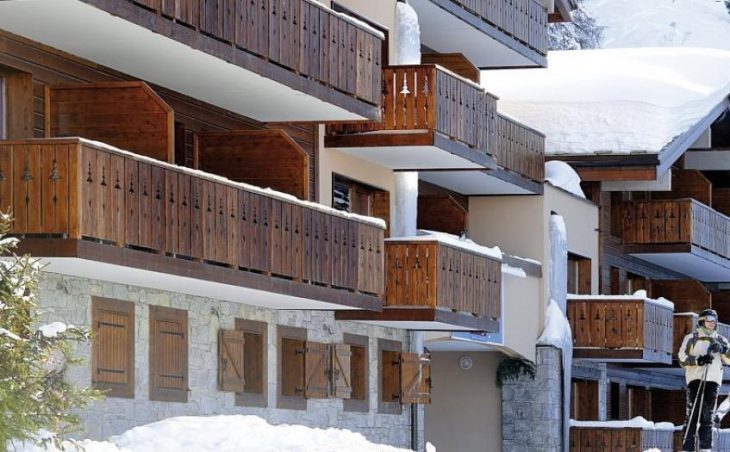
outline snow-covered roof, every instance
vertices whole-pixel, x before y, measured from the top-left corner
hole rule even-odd
[[[674,304],[670,301],[662,297],[656,299],[648,298],[646,290],[637,290],[633,295],[629,294],[625,295],[593,295],[571,294],[567,296],[569,300],[642,300],[649,303],[668,308],[674,310]]]
[[[715,49],[684,48],[639,48],[635,49],[607,49],[549,52],[547,69],[529,69],[482,71],[481,84],[500,97],[500,109],[546,134],[546,155],[583,155],[600,154],[659,153],[676,137],[688,131],[715,110],[730,94],[730,51]]]

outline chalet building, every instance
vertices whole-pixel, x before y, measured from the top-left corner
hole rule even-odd
[[[477,443],[497,451],[503,442],[518,451],[525,446],[499,428],[512,417],[503,415],[494,378],[499,362],[507,356],[541,362],[554,356],[534,348],[546,315],[549,218],[561,214],[571,230],[567,240],[581,288],[587,271],[594,282],[601,256],[588,237],[598,227],[596,206],[544,184],[544,134],[503,112],[480,69],[546,67],[548,22],[570,20],[571,0],[411,0],[407,6],[395,1],[221,0],[11,0],[0,2],[0,209],[14,214],[13,233],[21,238],[20,248],[46,264],[38,293],[44,319],[91,327],[96,339],[79,353],[87,363],[68,369],[71,381],[107,390],[107,398],[84,411],[84,437],[103,439],[138,425],[177,415],[256,414],[272,422],[352,429],[374,441],[421,450],[428,439],[448,450],[467,450]],[[470,411],[487,421],[479,426],[449,418],[460,398],[472,396]],[[443,426],[468,432],[480,442],[449,443]],[[418,62],[402,57],[414,44]],[[420,41],[406,30],[420,24]],[[459,363],[472,373],[457,375]],[[563,438],[547,448],[558,451]]]
[[[728,52],[698,49],[616,49],[595,51],[552,53],[547,71],[507,71],[491,74],[489,81],[505,111],[546,132],[546,159],[569,163],[580,176],[585,197],[598,208],[598,278],[584,285],[580,262],[585,256],[569,258],[569,280],[574,271],[578,284],[569,286],[567,314],[573,334],[570,450],[677,450],[682,434],[649,424],[605,423],[580,421],[619,421],[641,416],[650,421],[684,424],[685,378],[675,359],[682,338],[696,326],[697,313],[708,306],[718,311],[721,322],[730,322],[730,303],[727,290],[730,277],[728,186],[729,104],[730,84],[726,69],[730,63]],[[715,450],[728,450],[730,443],[723,431],[715,438]],[[720,323],[720,333],[727,336],[730,327]],[[720,394],[727,394],[728,374]]]

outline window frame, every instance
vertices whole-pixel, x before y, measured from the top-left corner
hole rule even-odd
[[[249,353],[249,335],[261,335],[262,347],[261,353],[262,361],[261,365],[262,375],[261,374],[262,389],[262,393],[250,392],[237,392],[235,396],[235,406],[268,407],[268,324],[265,322],[236,318],[234,328],[244,332],[246,342],[246,351],[245,356],[247,357]],[[246,375],[246,367],[244,367],[244,375]]]
[[[92,296],[91,301],[91,316],[93,339],[91,346],[91,380],[93,388],[105,391],[106,397],[125,398],[135,399],[135,324],[135,306],[133,302],[129,301]],[[129,378],[127,384],[118,384],[102,381],[97,381],[95,377],[99,359],[98,355],[101,351],[100,336],[98,325],[100,311],[109,311],[129,316],[129,325],[124,346],[128,347],[128,354],[126,368]]]
[[[360,348],[364,350],[363,364],[364,384],[364,399],[349,399],[343,399],[343,407],[344,411],[357,412],[368,412],[370,407],[370,393],[369,389],[370,385],[369,378],[370,378],[369,359],[370,354],[369,347],[369,337],[347,333],[343,333],[343,343],[351,347],[350,377],[355,368],[354,352],[354,348]],[[355,393],[354,380],[351,378],[352,395]]]

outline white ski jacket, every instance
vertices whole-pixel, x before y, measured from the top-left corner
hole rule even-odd
[[[713,353],[714,360],[707,367],[707,380],[721,385],[723,378],[723,364],[730,365],[730,344],[726,338],[713,331],[708,335],[703,328],[699,328],[695,331],[685,336],[679,349],[678,354],[679,363],[685,370],[686,382],[689,383],[694,380],[702,380],[704,373],[704,366],[698,366],[696,363],[697,358],[708,353],[708,349],[714,340],[721,342],[728,350],[725,354]]]

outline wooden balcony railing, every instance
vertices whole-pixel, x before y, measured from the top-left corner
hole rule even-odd
[[[659,430],[628,427],[580,427],[570,426],[570,441],[569,452],[615,451],[620,452],[628,452],[650,450],[656,449],[662,452],[673,452],[674,430]]]
[[[473,14],[524,44],[543,55],[547,55],[548,29],[548,14],[546,8],[536,0],[450,0]]]
[[[571,296],[568,301],[568,319],[572,330],[576,357],[603,359],[638,359],[665,362],[671,361],[673,342],[673,312],[671,308],[645,299],[631,299],[626,297],[608,298],[598,298]]]
[[[688,198],[676,200],[631,201],[622,203],[621,211],[622,225],[622,233],[624,244],[636,245],[643,244],[689,244],[697,246],[726,259],[730,259],[730,218],[693,199]]]
[[[384,256],[383,251],[384,230],[376,224],[301,204],[292,197],[234,182],[201,172],[179,167],[77,139],[49,139],[9,142],[0,142],[0,210],[12,212],[15,219],[12,232],[16,234],[66,237],[72,239],[90,239],[110,244],[206,262],[379,296],[383,293]]]
[[[313,0],[253,0],[241,1],[219,0],[125,0],[152,10],[165,19],[197,30],[201,33],[258,56],[277,65],[354,96],[368,103],[377,105],[380,101],[382,44],[383,38],[369,29],[346,19]]]
[[[328,126],[328,134],[349,134],[375,131],[434,130],[481,153],[493,153],[495,148],[497,127],[496,118],[496,97],[490,94],[478,85],[434,65],[386,67],[383,72],[384,87],[382,109],[382,122],[333,124]]]
[[[386,286],[385,307],[416,307],[439,308],[468,313],[497,320],[500,315],[501,285],[501,262],[495,259],[436,241],[412,241],[388,240],[385,245],[386,255]]]
[[[498,143],[495,154],[498,164],[504,168],[528,177],[533,180],[540,182],[544,181],[544,169],[545,135],[502,115],[498,115]]]

